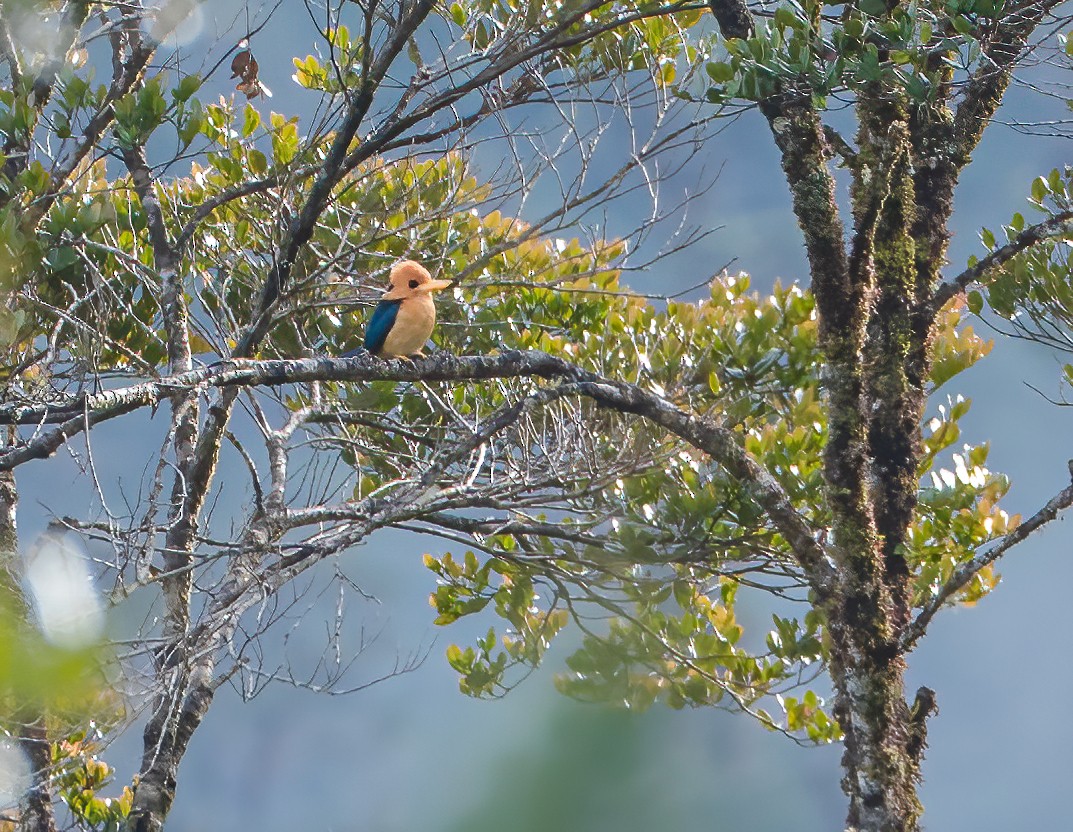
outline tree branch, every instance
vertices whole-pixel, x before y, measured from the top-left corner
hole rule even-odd
[[[602,379],[594,379],[577,383],[578,391],[599,403],[618,411],[639,415],[669,431],[709,455],[739,480],[753,499],[766,510],[779,532],[787,539],[812,588],[823,598],[833,589],[833,572],[823,549],[816,540],[815,532],[793,506],[785,492],[772,475],[749,455],[740,444],[740,437],[733,431],[718,425],[709,419],[685,412],[665,399],[633,385]]]
[[[1044,17],[1060,0],[1042,0],[1005,13],[996,23],[991,37],[981,42],[981,58],[978,68],[961,88],[961,101],[952,115],[948,107],[953,91],[952,85],[944,83],[942,99],[933,107],[918,109],[911,120],[916,170],[914,183],[917,203],[913,232],[917,248],[917,308],[913,314],[917,339],[926,339],[935,313],[942,305],[929,303],[930,296],[943,264],[949,238],[948,221],[953,209],[953,194],[961,172],[968,163],[986,128],[999,106],[1012,76],[1012,72],[1033,33]]]
[[[1072,232],[1073,210],[1065,210],[1044,221],[1026,228],[1008,243],[996,249],[954,278],[939,287],[932,298],[931,305],[933,314],[937,312],[954,297],[963,293],[972,285],[981,283],[987,275],[1030,247],[1048,239]]]
[[[909,651],[924,634],[930,622],[937,612],[982,569],[992,564],[1012,548],[1057,518],[1062,511],[1073,505],[1073,482],[1054,496],[1034,515],[1020,524],[991,548],[959,566],[930,602],[923,608],[905,632],[901,640],[902,650]],[[1070,461],[1070,469],[1073,476],[1073,461]]]
[[[711,0],[709,6],[719,25],[720,30],[725,38],[737,38],[742,39],[750,37],[753,33],[754,29],[753,19],[746,4],[743,0]]]
[[[100,407],[77,415],[64,417],[58,428],[44,432],[36,433],[34,437],[22,444],[9,443],[4,446],[7,450],[0,452],[0,471],[10,471],[22,464],[31,460],[48,458],[73,437],[87,431],[95,425],[136,410],[143,406],[146,402],[133,398],[120,401],[113,405]],[[43,423],[54,420],[39,420]]]
[[[234,357],[249,357],[254,353],[272,324],[271,312],[288,283],[292,267],[300,249],[309,241],[336,185],[355,166],[348,157],[349,147],[373,102],[376,90],[399,54],[434,7],[432,0],[414,0],[399,23],[390,32],[389,41],[375,57],[357,93],[349,103],[344,119],[337,131],[321,169],[321,173],[314,182],[304,205],[290,225],[285,243],[266,281],[250,324],[233,351]]]
[[[249,362],[228,362],[124,389],[79,397],[72,405],[85,413],[79,419],[100,421],[164,399],[179,389],[192,390],[205,387],[231,388],[316,381],[459,381],[527,377],[560,378],[572,384],[567,392],[581,394],[615,410],[644,417],[708,454],[744,484],[756,501],[766,509],[781,534],[786,538],[814,588],[823,593],[829,589],[830,569],[813,530],[799,514],[777,481],[742,448],[740,435],[710,419],[685,412],[662,397],[634,385],[608,380],[547,353],[508,351],[498,355],[456,357],[443,352],[415,361],[402,360],[384,361],[366,354],[348,359],[319,358]],[[73,429],[70,422],[0,457],[0,470],[15,466],[14,457],[40,456],[44,448],[56,449],[62,442],[61,431]],[[61,414],[47,407],[0,407],[0,423],[50,422]]]
[[[59,160],[51,172],[52,183],[46,192],[33,201],[27,212],[27,223],[33,227],[44,217],[67,187],[70,178],[115,118],[113,103],[133,89],[141,77],[155,51],[155,47],[142,37],[140,27],[143,18],[138,15],[126,18],[113,40],[114,60],[116,71],[101,106],[88,122],[79,141]],[[130,53],[124,58],[122,52],[125,47]]]
[[[1005,14],[996,26],[993,36],[982,44],[980,66],[963,88],[962,98],[954,117],[954,138],[960,157],[957,161],[959,169],[969,161],[969,156],[978,143],[984,130],[997,109],[1012,76],[1012,72],[1033,33],[1047,14],[1063,0],[1039,0]]]

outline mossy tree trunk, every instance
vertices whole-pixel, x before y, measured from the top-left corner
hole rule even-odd
[[[774,94],[757,102],[779,150],[796,217],[803,232],[818,311],[829,434],[824,463],[827,498],[832,517],[828,550],[835,562],[833,589],[818,601],[826,614],[831,640],[831,671],[836,693],[835,712],[845,735],[842,785],[849,802],[847,828],[871,832],[917,829],[921,808],[916,794],[925,735],[924,721],[934,704],[930,690],[922,688],[912,706],[906,699],[904,674],[912,603],[911,574],[901,550],[917,501],[920,436],[932,335],[956,182],[1007,88],[1011,69],[1052,3],[1038,3],[996,23],[984,48],[988,60],[959,91],[956,107],[949,78],[927,103],[914,102],[902,88],[879,81],[856,88],[857,148],[831,136],[808,86],[779,81]],[[747,39],[758,29],[743,0],[714,0],[709,4],[725,37]],[[852,233],[846,235],[831,168],[838,154],[851,173]]]

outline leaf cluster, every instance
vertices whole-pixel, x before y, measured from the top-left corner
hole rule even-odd
[[[864,0],[846,5],[838,19],[821,13],[825,5],[819,2],[783,3],[774,8],[771,18],[747,38],[727,38],[724,43],[725,57],[707,63],[707,73],[712,83],[703,93],[709,102],[722,103],[737,99],[758,102],[783,91],[807,92],[821,109],[831,94],[857,91],[871,84],[902,92],[909,102],[922,106],[936,100],[939,90],[952,81],[957,73],[967,73],[981,60],[980,40],[1005,11],[1003,0],[951,0],[889,4],[879,0]]]
[[[816,612],[773,616],[775,627],[760,644],[745,638],[735,613],[739,589],[802,602],[808,595],[787,546],[741,483],[688,447],[648,431],[644,443],[663,450],[659,457],[633,474],[617,477],[611,487],[570,503],[571,515],[540,514],[536,520],[560,525],[562,537],[553,541],[515,532],[480,538],[491,560],[466,557],[467,569],[452,568],[450,557],[425,559],[442,582],[431,600],[442,624],[482,609],[495,597],[497,613],[508,621],[497,653],[491,631],[475,649],[452,648],[452,664],[463,671],[463,689],[485,695],[508,688],[507,673],[517,655],[504,648],[525,639],[536,657],[544,654],[546,633],[519,632],[512,624],[523,613],[534,615],[530,593],[509,613],[500,590],[538,569],[546,614],[567,607],[586,634],[558,685],[579,698],[643,707],[659,699],[674,706],[716,704],[747,709],[767,725],[801,732],[817,742],[836,739],[839,731],[813,690],[802,699],[788,693],[814,674],[827,658],[822,620]],[[820,536],[827,521],[820,470],[826,428],[816,368],[815,314],[811,296],[796,287],[777,287],[767,298],[750,292],[744,275],[715,280],[708,296],[696,303],[673,302],[663,308],[621,290],[614,278],[589,278],[487,300],[472,313],[478,326],[467,330],[470,349],[484,338],[495,316],[513,322],[525,314],[525,328],[496,334],[503,342],[564,352],[584,366],[615,372],[705,414],[716,414],[739,433],[743,445],[777,479]],[[926,432],[920,504],[906,547],[917,588],[916,605],[924,605],[944,579],[985,544],[1007,533],[1017,522],[998,507],[1009,482],[985,469],[987,446],[964,446],[945,461],[944,452],[956,447],[968,402],[959,398],[939,407]],[[991,347],[962,324],[963,307],[952,306],[942,314],[933,353],[933,390],[985,356]],[[972,603],[993,588],[998,578],[986,569],[954,599]],[[782,708],[783,718],[770,717],[771,707]],[[583,539],[598,531],[599,543]],[[590,622],[608,619],[601,629]]]
[[[51,778],[54,788],[68,808],[79,828],[103,832],[120,832],[126,828],[126,821],[133,804],[133,790],[125,785],[117,798],[101,797],[99,793],[113,782],[115,770],[98,756],[102,748],[103,733],[92,722],[89,729],[74,732],[51,746],[53,771]]]
[[[692,4],[684,4],[681,11],[669,10],[665,2],[641,2],[625,6],[613,3],[523,2],[516,0],[459,0],[450,4],[450,18],[476,52],[486,52],[505,47],[517,50],[552,38],[561,45],[549,58],[546,69],[551,73],[558,71],[574,81],[589,82],[624,72],[641,71],[651,75],[659,85],[673,85],[681,70],[693,64],[698,53],[686,34],[703,20],[703,12]]]
[[[989,272],[984,284],[968,293],[969,309],[982,315],[985,304],[1019,334],[1064,352],[1069,352],[1073,343],[1073,284],[1069,252],[1073,234],[1069,219],[1073,206],[1073,170],[1067,166],[1037,177],[1031,184],[1028,202],[1032,211],[1043,220],[1032,226],[1021,212],[1016,212],[998,233],[986,228],[980,231],[981,240],[989,255],[993,255],[1031,235],[1031,244]],[[1063,367],[1063,381],[1073,386],[1073,365],[1067,364]],[[968,263],[970,268],[977,266],[979,260],[973,256]],[[1034,233],[1033,229],[1045,227],[1047,231]]]

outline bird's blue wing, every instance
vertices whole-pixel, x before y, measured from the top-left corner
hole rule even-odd
[[[401,303],[401,300],[384,300],[379,303],[371,316],[367,325],[364,340],[365,349],[374,354],[378,354],[382,349],[386,339],[396,320]]]

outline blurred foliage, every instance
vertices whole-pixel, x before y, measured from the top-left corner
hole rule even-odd
[[[23,600],[6,582],[0,582],[0,731],[10,737],[20,737],[26,724],[44,725],[46,735],[65,737],[51,744],[51,766],[47,773],[50,788],[67,804],[77,828],[109,832],[119,832],[130,808],[131,792],[126,788],[118,799],[99,797],[99,791],[110,784],[113,770],[98,758],[103,733],[96,720],[109,727],[121,720],[124,708],[119,693],[109,687],[102,673],[102,656],[98,647],[68,649],[51,643],[28,618]],[[89,724],[87,729],[72,727]]]
[[[694,828],[700,819],[717,830],[782,829],[809,832],[837,828],[841,806],[815,783],[833,769],[837,751],[801,750],[806,765],[791,764],[784,743],[762,741],[746,726],[729,719],[714,726],[701,714],[684,719],[667,714],[640,714],[611,709],[587,707],[561,700],[532,714],[525,742],[504,751],[466,797],[467,811],[447,828],[461,832],[491,832],[502,828],[505,817],[516,832],[542,832],[553,827],[599,832]],[[696,788],[701,771],[712,772],[704,777],[704,788]]]
[[[46,711],[59,717],[63,715],[73,718],[84,715],[99,702],[101,680],[97,654],[91,649],[67,649],[49,642],[28,618],[22,598],[4,582],[0,581],[0,702],[0,724],[11,725],[24,710]]]
[[[678,828],[677,823],[688,824],[689,812],[674,812],[674,801],[652,801],[652,778],[664,779],[650,752],[655,740],[649,727],[632,715],[606,710],[577,713],[562,707],[537,741],[515,760],[509,757],[493,770],[502,773],[484,787],[485,800],[453,827],[459,830],[500,829],[504,813],[509,813],[512,830],[564,828],[592,830]]]

